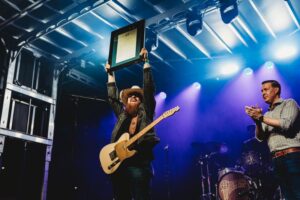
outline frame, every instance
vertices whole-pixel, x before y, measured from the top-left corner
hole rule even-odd
[[[110,48],[108,61],[111,67],[109,71],[114,71],[132,64],[140,62],[141,58],[139,54],[141,49],[144,47],[145,35],[145,20],[142,20],[135,23],[129,25],[120,29],[116,30],[111,33]]]

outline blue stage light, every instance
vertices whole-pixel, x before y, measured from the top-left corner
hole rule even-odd
[[[198,82],[194,82],[193,85],[195,88],[199,90],[200,88],[201,90],[201,84]]]
[[[161,99],[166,99],[167,98],[167,94],[165,92],[161,92],[160,91],[159,96]]]
[[[250,75],[254,74],[253,73],[253,70],[250,68],[245,68],[243,71],[244,74],[249,76]]]

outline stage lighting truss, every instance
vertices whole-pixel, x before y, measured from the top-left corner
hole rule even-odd
[[[146,26],[149,28],[155,33],[159,34],[165,32],[174,28],[179,25],[186,24],[187,30],[190,35],[194,36],[200,33],[202,28],[203,19],[206,14],[215,10],[219,8],[221,16],[223,22],[227,24],[231,22],[238,14],[238,6],[243,0],[208,0],[202,1],[196,0],[192,0],[179,6],[151,18],[146,21]]]

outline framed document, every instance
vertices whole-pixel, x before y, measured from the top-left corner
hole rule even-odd
[[[132,24],[117,30],[113,31],[111,34],[110,46],[109,57],[108,61],[111,66],[111,71],[113,71],[137,62],[142,61],[139,54],[141,50],[144,46],[145,34],[145,20],[140,21]]]

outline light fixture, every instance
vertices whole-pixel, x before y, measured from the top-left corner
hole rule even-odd
[[[231,61],[227,61],[220,63],[220,69],[219,74],[223,76],[230,76],[236,74],[240,69],[238,61],[232,60]]]
[[[267,61],[264,63],[264,67],[266,67],[268,69],[273,69],[275,64],[271,61]]]
[[[236,0],[220,0],[220,12],[222,20],[225,24],[229,24],[234,18],[238,16],[238,9]]]
[[[293,44],[291,44],[285,43],[287,44],[282,44],[275,49],[274,52],[274,57],[278,60],[290,60],[297,56],[298,54],[297,45]]]
[[[186,23],[186,27],[187,31],[191,36],[195,36],[202,32],[202,28],[203,22],[202,15],[201,11],[197,9],[195,9],[191,11],[188,11],[187,16]]]
[[[166,99],[167,98],[167,94],[165,92],[161,92],[160,91],[159,96],[161,99]]]
[[[195,89],[199,90],[201,88],[201,84],[198,82],[194,82],[193,85],[195,88]]]
[[[248,76],[252,75],[253,74],[253,70],[252,69],[248,67],[247,69],[246,67],[243,71],[244,74]]]

